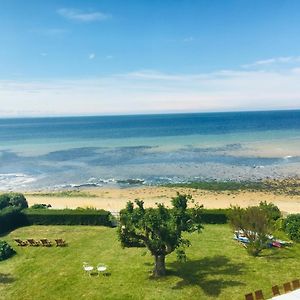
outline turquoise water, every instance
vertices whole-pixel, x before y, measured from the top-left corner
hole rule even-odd
[[[255,180],[268,177],[276,178],[299,175],[300,155],[300,111],[276,111],[272,112],[250,112],[160,115],[52,118],[0,119],[0,188],[4,190],[51,189],[81,186],[126,185],[131,183],[155,184],[159,183],[217,179],[222,180]]]

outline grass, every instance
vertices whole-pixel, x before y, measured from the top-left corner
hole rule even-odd
[[[1,238],[9,242],[18,251],[16,256],[0,263],[0,299],[6,300],[15,299],[29,300],[56,299],[187,299],[243,299],[245,293],[259,289],[263,290],[266,298],[270,297],[272,285],[285,283],[299,277],[300,261],[300,244],[288,249],[266,250],[261,257],[254,258],[248,256],[244,248],[232,240],[232,234],[230,228],[226,225],[206,225],[203,233],[199,234],[194,233],[189,235],[192,245],[187,251],[188,261],[183,264],[176,261],[175,253],[167,257],[168,276],[160,279],[151,279],[150,275],[153,265],[153,259],[149,254],[143,255],[146,249],[138,248],[122,249],[116,237],[116,229],[102,227],[74,226],[33,226],[20,228]],[[15,237],[24,238],[47,238],[53,240],[58,237],[64,238],[69,244],[67,248],[17,247],[13,241]],[[83,273],[82,262],[88,262],[94,265],[104,263],[108,265],[111,276],[89,276]]]
[[[65,190],[67,191],[49,192],[45,192],[29,193],[25,193],[25,196],[31,196],[48,197],[80,197],[93,198],[98,196],[89,192],[77,190]]]

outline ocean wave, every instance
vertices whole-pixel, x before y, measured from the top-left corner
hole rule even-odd
[[[33,176],[22,173],[6,173],[4,174],[0,174],[0,190],[3,191],[12,190],[16,188],[25,188],[32,183],[37,181],[37,178],[33,177]]]

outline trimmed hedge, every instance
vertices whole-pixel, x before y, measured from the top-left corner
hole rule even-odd
[[[0,234],[16,229],[16,228],[28,225],[28,221],[26,217],[19,208],[12,207],[8,207],[1,210],[0,211]]]
[[[53,209],[27,209],[23,210],[24,214],[25,214],[29,224],[34,225],[96,225],[111,226],[111,216],[110,212],[103,210],[79,210],[65,209],[61,210]]]
[[[230,210],[228,209],[203,209],[203,212],[201,216],[202,218],[202,222],[205,224],[226,224],[228,221],[228,215]]]

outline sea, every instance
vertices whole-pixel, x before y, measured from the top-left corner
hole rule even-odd
[[[281,111],[171,114],[147,115],[68,117],[26,118],[12,118],[0,119],[0,191],[11,191],[57,190],[88,187],[118,187],[125,188],[129,186],[152,185],[198,181],[256,181],[270,178],[276,179],[300,176],[300,110]]]

